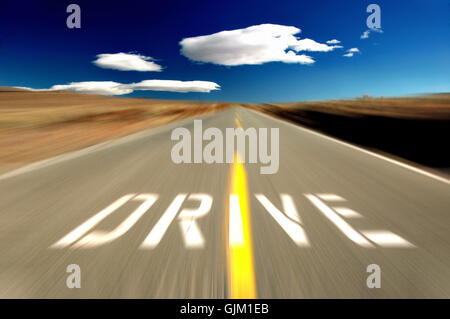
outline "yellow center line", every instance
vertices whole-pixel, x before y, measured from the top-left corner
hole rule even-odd
[[[235,122],[238,127],[241,128],[242,128],[242,126],[240,122],[237,118],[235,118]]]
[[[245,168],[238,153],[236,153],[232,170],[229,210],[229,260],[230,290],[231,298],[236,299],[253,299],[257,298],[254,272],[252,242],[249,203],[246,175]]]

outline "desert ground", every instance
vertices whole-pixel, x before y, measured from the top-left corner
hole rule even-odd
[[[223,103],[217,103],[182,101],[171,101],[131,98],[109,97],[60,91],[50,92],[34,92],[10,88],[0,88],[0,173],[40,160],[99,143],[108,140],[191,116],[219,110],[228,106]]]
[[[161,100],[141,98],[108,97],[64,91],[53,91],[35,92],[6,87],[1,87],[0,92],[0,173],[12,170],[30,163],[167,123],[200,114],[219,111],[236,104],[302,125],[381,153],[418,165],[436,168],[445,173],[450,173],[450,155],[443,151],[447,144],[450,133],[450,94],[440,94],[395,98],[373,98],[369,96],[345,100],[286,103],[256,104]]]
[[[414,165],[420,165],[438,169],[441,172],[450,173],[450,156],[446,150],[450,133],[450,93],[443,93],[408,97],[390,98],[364,96],[355,99],[288,103],[255,104],[248,107],[320,131],[324,133],[366,148]]]

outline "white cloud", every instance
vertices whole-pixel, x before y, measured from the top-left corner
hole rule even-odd
[[[369,38],[370,30],[365,30],[367,31],[364,31],[362,35],[360,37],[361,39],[365,39]]]
[[[26,87],[15,87],[18,88],[23,89],[31,91],[55,91],[66,90],[78,92],[83,93],[98,94],[103,95],[119,95],[128,94],[134,91],[130,88],[125,87],[120,83],[109,81],[86,81],[84,82],[73,82],[68,84],[62,85],[54,85],[47,89],[37,89]]]
[[[213,90],[220,90],[220,86],[216,83],[207,81],[189,81],[167,80],[145,80],[138,83],[134,83],[127,86],[131,87],[134,90],[146,90],[159,91],[182,92],[182,93],[189,92],[199,92],[208,93]]]
[[[83,93],[106,95],[122,95],[131,93],[136,90],[162,91],[186,93],[187,92],[197,92],[208,93],[213,90],[220,90],[220,86],[216,83],[207,81],[188,81],[166,80],[145,80],[137,83],[123,84],[111,81],[98,81],[74,82],[64,85],[55,85],[48,89],[36,89],[24,87],[17,87],[19,88],[34,91],[49,91],[68,90]]]
[[[383,30],[380,28],[371,28],[373,29],[369,29],[363,32],[363,33],[360,37],[361,39],[365,39],[369,38],[369,36],[372,31],[380,33],[383,33]]]
[[[133,90],[129,88],[123,87],[120,83],[109,81],[90,81],[86,82],[73,82],[69,84],[65,85],[55,85],[50,88],[49,91],[62,90],[69,90],[78,92],[95,94],[108,95],[119,95],[128,94],[132,92]]]
[[[94,64],[102,68],[106,68],[124,71],[153,71],[160,72],[162,69],[162,67],[151,60],[155,60],[150,57],[141,55],[139,54],[125,53],[121,53],[109,54],[101,54],[97,55],[97,59],[92,62]]]
[[[300,33],[300,29],[292,26],[288,26],[271,24],[262,24],[229,31],[223,31],[209,35],[186,38],[180,42],[182,54],[193,61],[203,62],[229,66],[246,65],[256,65],[271,62],[276,62],[310,64],[315,62],[313,58],[304,54],[296,54],[301,51],[324,52],[333,50],[340,46],[331,46],[319,43],[311,39],[303,39],[301,40],[294,35]]]
[[[333,39],[331,40],[326,41],[327,44],[338,44],[342,42],[336,39]]]
[[[334,46],[329,46],[326,44],[322,44],[315,41],[311,39],[304,39],[300,40],[297,40],[297,44],[291,46],[296,51],[308,51],[317,52],[315,51],[322,52],[326,52],[334,50],[336,48],[342,48],[342,46],[332,45]]]
[[[354,55],[354,53],[360,53],[360,50],[357,48],[351,48],[346,51],[347,53],[342,56],[346,57],[353,57]]]

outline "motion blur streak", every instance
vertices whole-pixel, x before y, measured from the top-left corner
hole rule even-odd
[[[230,204],[229,243],[230,241],[230,276],[231,298],[236,299],[252,299],[256,298],[256,288],[254,274],[251,234],[250,213],[249,208],[246,175],[244,166],[238,153],[236,152],[232,173]]]

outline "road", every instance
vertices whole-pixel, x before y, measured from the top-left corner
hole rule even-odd
[[[334,298],[450,298],[450,181],[440,178],[302,128],[240,107],[234,107],[214,114],[202,116],[203,127],[232,128],[279,128],[279,171],[275,174],[260,174],[260,163],[232,164],[174,164],[171,159],[171,131],[178,126],[193,130],[193,119],[168,125],[43,162],[0,177],[0,298]],[[80,267],[80,288],[69,289],[67,267],[73,263]],[[380,288],[368,288],[367,277],[379,274],[369,282],[380,283]],[[374,264],[380,268],[368,272],[367,267]]]

